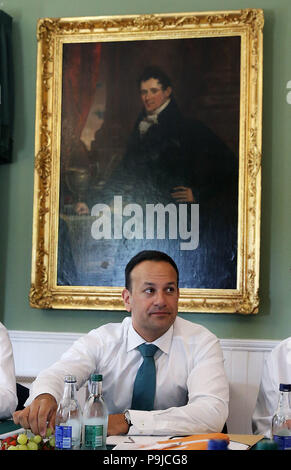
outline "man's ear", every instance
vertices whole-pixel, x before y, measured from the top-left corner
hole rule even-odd
[[[131,296],[130,291],[128,289],[124,288],[122,292],[122,296],[126,310],[129,312],[131,312],[131,304],[130,300]]]
[[[166,89],[166,95],[168,99],[172,93],[172,87],[168,86]]]

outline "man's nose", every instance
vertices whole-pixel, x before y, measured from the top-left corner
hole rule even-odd
[[[155,299],[155,305],[159,307],[160,308],[165,306],[166,305],[165,294],[163,291],[157,291],[156,294],[154,301]]]

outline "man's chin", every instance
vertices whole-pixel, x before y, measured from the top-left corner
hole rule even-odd
[[[153,114],[154,112],[157,108],[155,107],[148,106],[150,107],[146,107],[146,112],[149,114]]]
[[[150,321],[152,325],[157,327],[157,328],[161,327],[167,329],[172,325],[175,319],[175,315],[174,317],[173,314],[164,312],[160,312],[158,313],[154,313],[150,314]]]
[[[167,332],[169,328],[173,325],[174,321],[175,321],[176,315],[172,313],[159,313],[155,314],[149,314],[148,319],[145,324],[137,326],[138,325],[134,325],[135,330],[144,338],[148,341],[151,342],[160,337]]]

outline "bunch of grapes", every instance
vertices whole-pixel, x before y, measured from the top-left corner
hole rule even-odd
[[[48,428],[46,434],[45,438],[43,438],[39,435],[35,435],[29,431],[26,433],[16,434],[12,436],[6,438],[2,440],[1,447],[2,450],[54,450],[55,446],[55,438],[53,434],[51,429]]]

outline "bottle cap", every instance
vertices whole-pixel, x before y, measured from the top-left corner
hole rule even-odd
[[[208,450],[227,450],[228,445],[228,441],[224,439],[210,439],[208,442]]]
[[[103,376],[100,374],[92,374],[91,377],[91,381],[94,382],[99,382],[103,380]]]
[[[65,379],[64,379],[66,383],[75,383],[76,381],[76,376],[70,375],[65,376]]]
[[[280,383],[279,390],[282,391],[287,392],[291,391],[291,384],[284,384]]]

